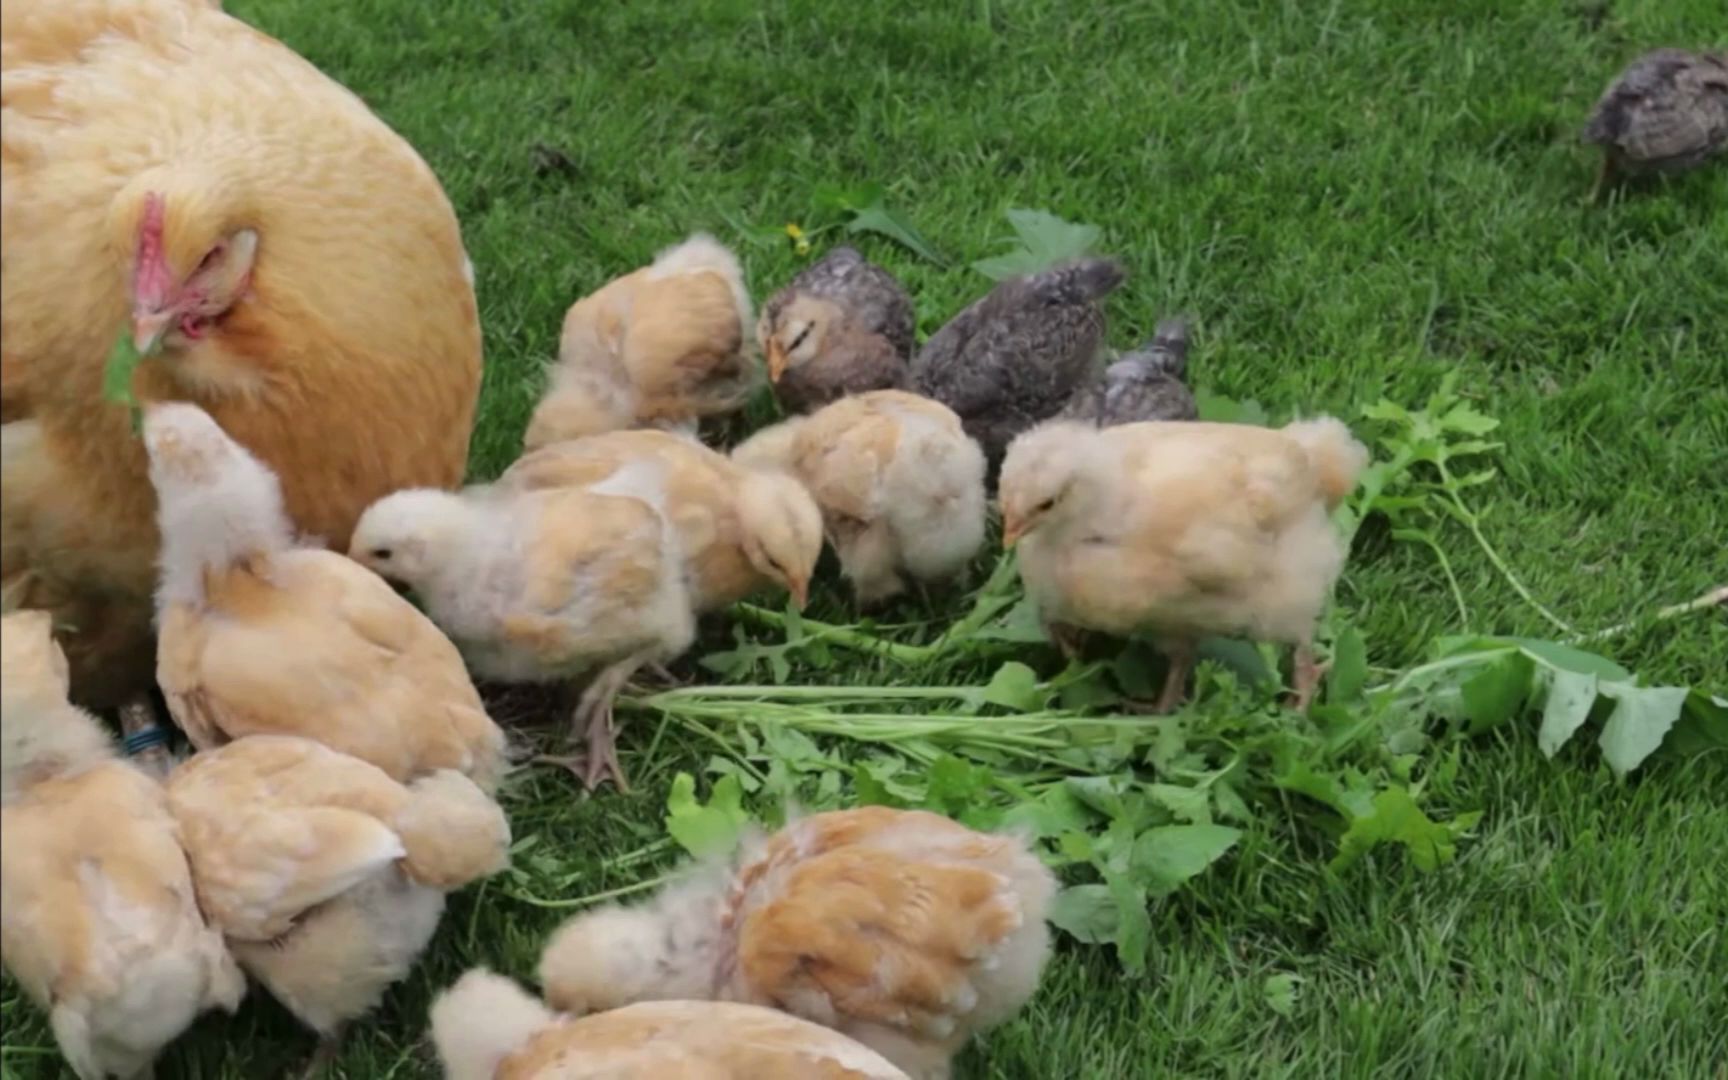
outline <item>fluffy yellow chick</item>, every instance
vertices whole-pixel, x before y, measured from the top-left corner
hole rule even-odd
[[[762,432],[734,450],[733,459],[747,466],[785,468],[807,486],[821,508],[826,531],[861,604],[875,604],[903,592],[907,576],[921,583],[938,583],[960,575],[983,543],[985,532],[985,457],[951,409],[928,398],[898,390],[880,390],[840,398],[807,417],[790,420]]]
[[[217,933],[206,926],[161,785],[115,755],[113,744],[92,716],[68,703],[68,661],[52,637],[49,613],[27,610],[0,619],[0,910],[0,950],[7,970],[47,1015],[60,1049],[80,1080],[148,1077],[157,1054],[208,1008],[236,1009],[245,991],[244,978]]]
[[[446,767],[463,772],[491,791],[505,767],[505,736],[487,715],[457,650],[431,622],[377,576],[339,554],[295,543],[275,475],[194,405],[148,406],[142,429],[158,500],[163,547],[159,590],[158,680],[175,720],[200,751],[248,734],[299,734],[372,763],[400,781]]]
[[[664,469],[665,508],[675,528],[686,562],[687,579],[697,613],[715,612],[753,594],[774,588],[787,591],[801,608],[822,549],[822,517],[804,485],[780,471],[745,469],[691,437],[666,432],[642,430],[614,432],[560,443],[524,455],[498,480],[498,487],[525,490],[590,486],[603,481],[629,462],[652,461]]]
[[[1250,425],[1152,421],[1101,429],[1066,421],[1050,422],[1015,439],[1005,460],[1000,490],[1006,547],[1019,542],[1019,570],[1055,639],[1065,643],[1072,628],[1155,636],[1170,659],[1169,673],[1155,708],[1166,712],[1180,704],[1198,636],[1233,635],[1296,645],[1292,705],[1305,709],[1321,674],[1310,652],[1311,633],[1347,555],[1327,513],[1352,490],[1369,454],[1342,422],[1320,417],[1275,430]]]
[[[748,348],[751,302],[737,258],[710,235],[700,233],[658,254],[652,264],[611,282],[571,307],[563,323],[558,361],[549,374],[548,388],[530,421],[524,444],[529,451],[565,439],[636,426],[683,426],[741,408],[753,384],[756,369]]]
[[[712,867],[675,882],[649,902],[633,907],[609,907],[579,915],[554,934],[541,960],[539,976],[550,1005],[574,1014],[648,1000],[721,999],[773,1006],[834,1029],[873,1048],[913,1077],[930,1080],[948,1077],[951,1058],[969,1037],[1005,1021],[1032,996],[1049,952],[1045,916],[1057,887],[1051,872],[1016,838],[978,833],[936,814],[873,807],[814,815],[786,827],[763,844],[751,845],[729,873]]]
[[[197,755],[176,769],[167,785],[169,807],[178,821],[201,906],[244,968],[322,1039],[315,1065],[333,1055],[344,1024],[375,1007],[388,987],[405,976],[437,928],[448,892],[506,868],[510,831],[501,809],[471,781],[454,770],[438,771],[404,786],[370,764],[303,738],[258,734]]]
[[[474,487],[458,494],[430,488],[395,493],[366,510],[355,530],[351,557],[415,591],[433,620],[454,639],[478,675],[506,682],[561,682],[597,672],[576,709],[575,723],[586,739],[587,761],[580,775],[590,789],[606,776],[625,786],[614,748],[613,699],[640,667],[669,659],[684,651],[694,639],[695,620],[676,531],[664,517],[664,469],[650,459],[626,464],[598,483],[577,488]]]
[[[512,981],[481,968],[470,971],[434,1002],[431,1012],[432,1038],[448,1080],[907,1080],[906,1075],[874,1051],[832,1030],[764,1007],[726,1002],[696,1001],[646,1002],[578,1019],[555,1014]]]

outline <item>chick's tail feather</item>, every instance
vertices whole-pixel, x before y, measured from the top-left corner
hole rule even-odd
[[[1355,438],[1344,423],[1332,417],[1319,417],[1289,424],[1281,430],[1302,448],[1316,471],[1321,492],[1329,508],[1337,506],[1355,487],[1361,472],[1368,462],[1369,455],[1365,446]]]
[[[455,770],[441,770],[410,783],[410,800],[397,812],[391,824],[405,847],[404,870],[418,883],[449,892],[506,867],[511,834],[502,810],[472,781]]]
[[[1064,263],[1033,275],[1027,281],[1043,303],[1054,305],[1076,305],[1101,299],[1116,289],[1125,280],[1125,270],[1117,260],[1101,257],[1088,257]]]
[[[499,1063],[555,1019],[555,1014],[513,981],[483,968],[472,969],[433,1002],[430,1014],[431,1036],[446,1075],[451,1080],[491,1080]]]
[[[1154,371],[1179,379],[1185,374],[1189,344],[1189,327],[1187,321],[1180,317],[1159,321],[1147,350],[1149,367]]]

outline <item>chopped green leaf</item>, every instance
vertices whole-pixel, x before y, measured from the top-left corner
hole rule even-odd
[[[1154,783],[1147,789],[1152,798],[1167,809],[1180,821],[1191,823],[1210,823],[1210,798],[1207,789],[1160,783]]]
[[[1550,673],[1541,726],[1538,735],[1538,746],[1545,755],[1552,758],[1587,720],[1597,696],[1597,677],[1593,674],[1557,669]]]
[[[1043,706],[1045,694],[1039,686],[1036,674],[1028,665],[1009,660],[1000,667],[984,690],[983,697],[985,701],[1017,712],[1035,711]]]
[[[1511,653],[1493,663],[1462,684],[1461,693],[1466,713],[1469,719],[1471,734],[1480,734],[1504,723],[1513,717],[1529,695],[1532,670],[1531,662],[1522,653]]]
[[[1142,974],[1146,968],[1151,925],[1145,899],[1140,890],[1125,877],[1107,872],[1105,878],[1110,895],[1115,902],[1117,921],[1114,937],[1119,959],[1126,971],[1131,974]]]
[[[1100,884],[1083,884],[1063,889],[1055,898],[1048,917],[1050,922],[1083,943],[1094,944],[1111,942],[1115,939],[1118,921],[1117,904],[1108,887]]]
[[[703,859],[726,855],[735,849],[749,817],[742,808],[742,790],[735,776],[724,776],[714,784],[708,805],[702,805],[695,799],[695,780],[687,773],[679,772],[675,778],[668,796],[666,826],[669,834],[692,856]]]
[[[1289,1017],[1294,1012],[1299,986],[1304,980],[1299,976],[1289,973],[1280,973],[1267,977],[1263,985],[1263,993],[1268,1006],[1280,1016]]]
[[[1367,673],[1366,647],[1362,634],[1353,626],[1348,626],[1339,635],[1333,646],[1332,664],[1327,676],[1326,690],[1328,704],[1348,704],[1360,700]]]
[[[1020,209],[1009,209],[1007,216],[1016,235],[1011,250],[1003,254],[974,262],[972,268],[996,281],[1039,272],[1058,263],[1091,254],[1102,235],[1098,226],[1071,223],[1044,211]]]
[[[1635,770],[1660,744],[1679,719],[1689,693],[1685,687],[1664,687],[1642,688],[1629,683],[1603,683],[1598,686],[1602,694],[1615,700],[1616,704],[1604,725],[1599,744],[1610,767],[1620,778]]]
[[[1155,896],[1168,894],[1205,869],[1236,844],[1242,834],[1240,830],[1216,824],[1194,824],[1160,827],[1147,830],[1136,839],[1131,865],[1134,876]]]
[[[1370,849],[1383,843],[1394,842],[1405,846],[1413,863],[1421,870],[1430,871],[1451,861],[1456,855],[1456,837],[1479,819],[1480,813],[1465,814],[1446,825],[1436,823],[1423,812],[1406,789],[1392,787],[1381,791],[1373,799],[1371,812],[1355,819],[1340,841],[1338,852],[1330,864],[1333,870],[1342,870],[1355,862]]]
[[[946,265],[946,261],[904,215],[878,204],[858,210],[846,227],[849,233],[870,232],[888,237],[930,262],[940,265]]]

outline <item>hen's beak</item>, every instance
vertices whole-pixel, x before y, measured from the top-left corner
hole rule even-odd
[[[155,311],[139,312],[135,311],[133,317],[133,343],[140,356],[149,356],[158,350],[166,333],[175,322],[175,314],[171,311]]]
[[[789,590],[796,610],[801,612],[806,605],[807,599],[808,582],[804,580],[799,580],[789,583]]]
[[[787,355],[785,350],[778,340],[770,339],[767,345],[766,356],[768,375],[771,382],[777,383],[783,375],[787,366]]]
[[[1004,523],[1004,530],[1002,540],[1004,550],[1012,549],[1025,532],[1024,522],[1007,518]]]

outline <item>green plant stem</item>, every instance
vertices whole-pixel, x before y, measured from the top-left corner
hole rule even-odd
[[[1634,618],[1597,631],[1568,638],[1563,644],[1576,645],[1606,640],[1646,625],[1679,617],[1714,607],[1728,607],[1728,584],[1712,589],[1690,601],[1667,606],[1652,613]]]
[[[580,897],[563,900],[551,900],[509,889],[502,890],[509,898],[537,907],[547,909],[569,909],[588,906],[652,889],[674,878],[676,873],[667,873],[647,880]]]
[[[1458,494],[1455,481],[1443,462],[1436,463],[1443,481],[1443,493],[1485,554],[1501,575],[1524,600],[1548,622],[1566,634],[1576,634],[1575,628],[1541,604],[1516,576],[1482,532],[1477,515],[1464,504]]]
[[[930,646],[915,646],[887,641],[873,635],[841,626],[810,619],[800,619],[801,626],[810,630],[810,637],[815,638],[858,651],[878,655],[904,665],[911,666],[926,662],[931,655]],[[732,611],[749,621],[783,631],[787,628],[788,621],[785,615],[756,605],[741,602],[733,606]]]

